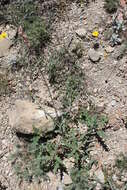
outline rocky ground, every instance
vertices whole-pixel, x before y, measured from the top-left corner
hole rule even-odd
[[[104,2],[101,0],[97,0],[94,2],[90,2],[87,8],[86,6],[80,7],[76,3],[72,3],[64,17],[53,24],[55,30],[52,35],[52,41],[45,49],[45,54],[52,51],[55,46],[58,50],[63,45],[67,45],[71,40],[70,50],[74,49],[77,43],[81,44],[83,56],[79,60],[81,67],[85,72],[85,76],[86,80],[89,99],[93,104],[97,106],[100,112],[106,113],[109,119],[108,129],[106,131],[106,143],[110,151],[105,151],[97,141],[95,145],[97,147],[90,153],[100,162],[100,167],[98,168],[100,177],[103,182],[103,174],[101,174],[101,166],[104,165],[109,166],[113,164],[120,153],[126,154],[127,150],[127,131],[126,129],[127,93],[126,89],[127,85],[127,75],[126,71],[127,67],[127,63],[126,54],[119,59],[119,53],[124,43],[112,47],[107,39],[105,39],[105,32],[108,26],[112,26],[112,16],[106,13],[104,6]],[[44,81],[41,75],[33,82],[24,70],[16,71],[14,75],[10,68],[15,62],[20,53],[18,47],[10,44],[12,39],[16,34],[16,29],[11,26],[7,26],[1,25],[0,28],[8,33],[8,37],[10,40],[6,50],[2,56],[2,50],[3,45],[0,44],[0,61],[1,67],[0,74],[3,75],[9,74],[8,93],[5,95],[1,95],[0,100],[0,178],[1,184],[9,190],[24,190],[28,189],[35,190],[43,189],[46,190],[51,189],[55,190],[59,182],[56,175],[51,174],[51,181],[49,184],[45,183],[40,187],[19,182],[18,181],[14,173],[13,169],[9,160],[10,154],[14,149],[15,145],[21,140],[16,135],[11,126],[12,122],[15,129],[16,130],[26,123],[29,125],[32,119],[39,123],[44,123],[45,118],[42,118],[44,111],[47,113],[49,108],[46,106],[52,101]],[[98,37],[91,36],[94,29],[100,33]],[[57,93],[52,89],[53,98],[57,98]],[[49,118],[49,130],[52,130],[52,124]],[[41,105],[41,111],[37,112],[36,107]],[[57,102],[56,107],[60,109],[61,105]],[[34,98],[34,105],[30,103]],[[41,120],[38,115],[41,114]],[[19,103],[15,104],[18,99]],[[24,115],[18,114],[23,112]],[[55,110],[53,110],[53,114],[55,114]],[[23,117],[23,122],[20,117]],[[94,48],[96,44],[97,48]]]

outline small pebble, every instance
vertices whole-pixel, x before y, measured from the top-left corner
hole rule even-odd
[[[112,53],[114,50],[114,48],[110,46],[109,46],[105,48],[105,51],[108,53]]]
[[[80,37],[82,38],[86,37],[87,31],[83,28],[79,28],[81,29],[76,30],[76,34]]]
[[[100,59],[100,54],[96,51],[93,49],[89,49],[88,54],[89,57],[91,61],[96,62],[98,62]]]
[[[116,101],[114,100],[113,99],[111,103],[112,107],[116,106]]]

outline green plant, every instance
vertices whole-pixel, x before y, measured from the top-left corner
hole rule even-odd
[[[48,31],[49,27],[48,22],[46,23],[39,13],[39,10],[35,1],[27,0],[29,1],[24,0],[26,1],[15,1],[11,3],[5,7],[5,11],[4,16],[5,16],[7,21],[16,26],[19,28],[20,27],[22,31],[18,32],[21,33],[19,37],[27,44],[28,48],[28,49],[33,50],[38,54],[39,54],[42,48],[43,47],[44,47],[49,40],[50,39],[49,30]]]
[[[24,0],[26,1],[20,0],[22,1],[12,1],[9,5],[5,6],[4,7],[5,10],[3,10],[4,15],[6,16],[6,20],[10,23],[18,27],[21,25],[25,25],[23,24],[28,21],[30,22],[31,21],[38,15],[36,11],[37,9],[36,4],[35,6],[35,1],[27,0],[29,1]]]
[[[36,134],[32,139],[30,143],[23,148],[18,148],[14,154],[12,154],[12,161],[15,167],[16,174],[21,178],[25,178],[26,180],[30,181],[34,178],[40,179],[42,177],[46,177],[46,175],[49,171],[53,171],[55,173],[60,172],[61,174],[64,170],[64,172],[68,172],[66,166],[63,162],[65,158],[68,159],[73,158],[74,162],[74,167],[78,169],[79,171],[87,164],[86,160],[90,160],[89,157],[90,148],[94,138],[92,138],[98,134],[102,139],[102,134],[98,131],[102,132],[102,127],[100,130],[98,126],[99,122],[97,122],[95,118],[91,117],[86,113],[86,115],[84,111],[83,118],[81,115],[80,120],[81,120],[87,124],[89,128],[86,133],[82,134],[79,130],[72,128],[69,127],[69,124],[72,123],[71,117],[67,114],[63,115],[59,121],[57,121],[55,129],[53,133],[48,137],[44,140],[41,137],[40,132],[36,133]],[[103,122],[100,123],[103,125]],[[85,115],[85,120],[84,118]]]
[[[127,171],[127,156],[126,156],[122,154],[120,154],[118,158],[116,160],[116,166],[121,172],[126,171]]]
[[[73,74],[80,74],[81,72],[81,70],[77,63],[77,57],[76,57],[72,54],[69,51],[66,47],[61,47],[61,49],[57,51],[54,51],[51,55],[48,61],[48,66],[47,70],[49,75],[49,81],[52,85],[53,84],[61,82],[65,84],[66,80],[67,82],[68,77],[72,75]]]
[[[75,46],[72,51],[72,52],[76,54],[78,58],[81,58],[83,54],[83,48],[81,43],[79,41],[76,45],[75,43]]]
[[[28,40],[28,41],[30,44],[30,49],[31,47],[34,51],[35,50],[36,53],[39,54],[41,50],[49,40],[50,38],[49,34],[46,28],[46,26],[42,20],[43,19],[41,19],[37,17],[38,18],[34,18],[34,20],[30,23],[28,22],[24,24],[25,30]]]
[[[66,190],[91,190],[95,188],[96,187],[96,183],[94,179],[91,177],[90,176],[89,171],[91,168],[91,164],[87,164],[83,169],[79,170],[77,168],[73,168],[71,172],[72,185],[71,183],[67,188],[66,186]]]
[[[76,97],[77,96],[78,96],[79,91],[81,83],[80,77],[75,78],[75,75],[70,75],[67,80],[65,85],[66,91],[65,95],[63,99],[63,105],[66,107],[71,106],[74,101]]]
[[[0,74],[0,96],[4,94],[6,94],[10,92],[11,91],[11,87],[9,83],[9,78],[7,74],[2,75],[4,74]]]
[[[105,182],[106,183],[102,184],[102,189],[105,190],[105,189],[108,190],[127,190],[127,182],[126,180],[123,182],[121,177],[124,177],[124,174],[126,177],[127,165],[127,156],[122,154],[121,152],[121,154],[117,156],[117,158],[113,167],[110,166],[108,169],[108,167],[103,168],[104,175],[105,177]],[[115,180],[114,178],[115,175]]]
[[[81,68],[80,67],[77,62],[77,56],[76,56],[72,54],[64,47],[59,50],[60,51],[55,51],[50,57],[47,71],[48,71],[49,78],[49,82],[53,85],[58,89],[59,88],[63,95],[62,101],[63,107],[67,107],[72,106],[72,104],[78,95],[79,97],[83,86],[83,81],[85,80],[84,75]]]
[[[82,6],[83,4],[88,5],[90,2],[90,0],[76,0],[76,4],[77,3]]]
[[[89,133],[91,137],[92,135],[96,137],[98,140],[102,142],[105,138],[105,131],[104,133],[105,126],[108,122],[108,121],[107,117],[98,115],[93,115],[93,113],[90,113],[84,110],[81,110],[80,114],[80,118],[79,116],[81,122],[85,123],[87,125],[88,129],[87,132],[89,136]]]
[[[110,13],[112,13],[116,11],[118,7],[119,3],[119,0],[105,0],[105,5],[104,6],[106,10]]]
[[[84,108],[79,110],[74,116],[70,111],[72,104],[78,95],[80,98],[80,93],[82,88],[83,74],[81,69],[76,62],[77,58],[76,58],[65,48],[63,48],[59,51],[55,51],[50,58],[48,68],[49,80],[51,84],[58,88],[60,83],[63,94],[62,100],[63,106],[63,114],[57,121],[53,132],[48,136],[44,139],[41,138],[41,134],[37,132],[34,136],[31,141],[23,150],[21,149],[16,155],[14,154],[13,158],[16,157],[14,165],[21,165],[17,172],[21,172],[16,174],[23,178],[25,174],[25,179],[30,181],[34,177],[38,178],[43,177],[50,171],[63,173],[63,172],[68,172],[65,164],[64,163],[64,159],[68,159],[73,158],[74,162],[74,166],[80,171],[86,162],[87,159],[89,159],[89,153],[91,149],[91,144],[96,136],[99,140],[99,141],[105,138],[104,131],[105,125],[107,121],[104,117],[100,118],[87,112]],[[87,125],[88,129],[85,133],[81,133],[78,129],[78,123],[80,122]],[[71,127],[69,126],[77,124],[76,128]],[[16,161],[19,160],[19,162]]]
[[[52,84],[57,83],[60,73],[61,70],[63,65],[62,62],[62,57],[63,57],[65,53],[64,49],[62,50],[61,48],[61,50],[57,52],[58,51],[54,51],[52,55],[50,56],[49,60],[48,69],[47,69],[49,77],[49,82]]]
[[[112,179],[112,177],[108,177],[106,180],[106,181],[103,185],[103,190],[106,190],[104,189],[109,190],[118,190],[114,183]]]
[[[127,40],[124,41],[126,42],[123,42],[122,46],[120,48],[119,53],[120,51],[118,58],[119,59],[123,57],[125,54],[126,56],[127,48]]]

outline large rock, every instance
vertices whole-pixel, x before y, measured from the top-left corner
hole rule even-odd
[[[15,132],[26,134],[33,134],[34,132],[34,127],[38,129],[42,132],[42,135],[46,133],[54,130],[54,122],[53,120],[56,116],[55,110],[50,108],[47,108],[44,110],[39,109],[37,105],[28,101],[22,100],[18,100],[15,102],[15,106],[8,112],[9,118],[9,123],[12,128]]]
[[[12,44],[12,42],[8,39],[4,38],[6,39],[1,39],[0,42],[0,57],[2,57],[8,54],[10,48]]]

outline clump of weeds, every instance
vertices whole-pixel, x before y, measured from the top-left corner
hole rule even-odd
[[[50,84],[57,90],[62,94],[61,102],[62,104],[62,113],[61,117],[57,118],[54,124],[54,131],[43,138],[40,131],[36,131],[30,141],[26,143],[25,147],[18,147],[12,155],[12,164],[14,165],[16,174],[21,178],[26,180],[30,182],[36,177],[40,182],[41,178],[48,178],[47,173],[51,171],[56,174],[57,172],[60,176],[60,180],[64,175],[65,171],[68,175],[70,172],[64,162],[65,159],[72,159],[74,167],[71,172],[72,184],[66,187],[70,190],[74,189],[78,190],[92,188],[96,187],[96,180],[92,178],[89,174],[90,169],[94,163],[94,160],[91,159],[90,152],[94,140],[97,139],[107,151],[106,146],[104,142],[105,136],[105,127],[107,123],[107,118],[89,112],[82,106],[77,110],[75,114],[73,113],[72,109],[74,102],[85,94],[84,87],[84,74],[82,70],[78,64],[78,59],[75,55],[70,53],[67,48],[63,47],[58,51],[53,52],[49,59],[46,69],[48,76]],[[79,123],[84,126],[87,126],[86,130],[83,133],[78,129]]]
[[[69,172],[64,162],[64,159],[68,159],[72,158],[74,167],[71,172],[72,182],[67,188],[71,190],[75,187],[77,190],[81,188],[87,189],[89,185],[92,188],[96,184],[94,180],[89,175],[89,171],[94,163],[91,158],[89,152],[90,154],[91,145],[94,140],[94,137],[99,139],[104,139],[105,135],[103,130],[105,126],[107,121],[104,117],[100,118],[93,116],[84,110],[78,112],[78,114],[75,119],[72,119],[69,113],[65,113],[56,122],[54,132],[48,136],[43,139],[41,133],[37,132],[23,150],[23,148],[19,146],[16,150],[14,154],[12,154],[12,162],[15,168],[16,173],[20,178],[24,178],[29,182],[36,178],[41,181],[41,177],[47,178],[47,174],[50,170],[54,173],[60,173],[61,176],[64,176],[63,172]],[[76,123],[81,122],[88,126],[86,133],[82,133],[76,128],[71,128],[70,126],[72,122]]]
[[[105,5],[104,6],[107,11],[107,12],[111,13],[116,12],[119,5],[119,0],[105,0]]]
[[[11,93],[12,88],[11,90],[10,80],[8,74],[5,74],[5,75],[1,73],[0,74],[0,96],[2,96],[8,94],[10,91]]]
[[[18,33],[21,40],[26,44],[28,49],[35,51],[35,53],[39,54],[44,46],[47,44],[50,38],[49,26],[49,22],[44,20],[39,11],[39,9],[37,5],[34,1],[28,0],[30,1],[14,1],[8,5],[4,7],[3,13],[5,18],[6,18],[6,21],[15,26],[18,28]]]
[[[77,97],[80,97],[82,91],[85,95],[85,89],[83,85],[84,84],[86,83],[82,81],[85,81],[85,75],[80,67],[78,63],[78,60],[76,55],[71,53],[64,47],[62,47],[59,51],[55,51],[50,57],[49,59],[49,63],[47,68],[47,72],[49,77],[49,81],[51,85],[52,85],[58,89],[59,89],[60,93],[63,94],[63,98],[62,103],[64,107],[71,106],[74,101]]]

